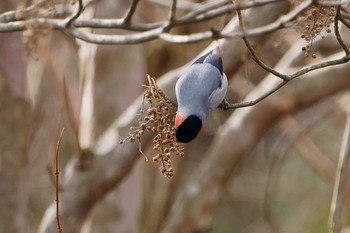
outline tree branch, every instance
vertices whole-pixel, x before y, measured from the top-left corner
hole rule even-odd
[[[84,9],[82,0],[78,0],[78,9],[76,13],[71,16],[73,17],[69,18],[69,19],[66,26],[69,27],[72,23],[74,21],[80,16],[83,10]]]
[[[350,59],[350,53],[349,48],[345,43],[342,38],[339,31],[339,27],[338,25],[341,18],[340,9],[340,8],[338,5],[336,12],[334,25],[334,29],[336,37],[338,42],[341,46],[345,53],[347,58]]]
[[[122,20],[123,24],[130,24],[131,22],[132,17],[134,14],[136,10],[137,5],[139,1],[140,0],[133,0],[130,6],[123,19]]]
[[[242,38],[246,46],[250,52],[254,60],[257,64],[268,72],[282,79],[283,81],[261,96],[251,101],[235,104],[229,104],[225,107],[228,109],[251,106],[256,104],[263,100],[267,97],[274,93],[285,85],[290,81],[307,73],[311,71],[315,70],[329,66],[337,65],[346,63],[350,60],[349,53],[349,48],[345,44],[341,37],[339,32],[338,23],[340,15],[340,8],[338,7],[334,25],[335,33],[338,42],[346,53],[346,55],[340,58],[323,62],[305,67],[288,75],[279,72],[275,69],[267,65],[259,59],[253,48],[247,39],[243,23],[242,16],[240,10],[237,10],[238,20],[239,18],[239,23],[243,32]]]
[[[58,164],[59,150],[61,143],[64,131],[64,128],[62,128],[59,138],[56,145],[55,164],[55,190],[56,200],[55,198],[56,206],[56,217],[57,229],[59,233],[63,232],[62,231],[62,228],[60,223],[60,219],[59,202],[59,192],[60,188],[59,183],[59,171]]]
[[[187,36],[175,35],[163,33],[164,29],[170,29],[169,24],[173,27],[182,25],[195,23],[212,19],[226,14],[230,14],[234,9],[245,9],[280,2],[285,0],[271,0],[249,1],[233,5],[224,5],[228,1],[222,1],[210,3],[179,18],[171,22],[167,21],[145,24],[132,24],[129,22],[135,10],[138,0],[133,2],[128,12],[124,18],[118,19],[102,19],[80,20],[77,19],[83,8],[79,7],[78,11],[72,18],[66,19],[48,19],[44,18],[28,19],[12,22],[0,23],[0,32],[10,32],[26,30],[28,25],[36,24],[37,28],[44,27],[49,27],[55,30],[62,30],[73,36],[91,43],[108,44],[131,44],[140,43],[160,38],[173,43],[187,43],[220,38],[238,36],[240,35],[215,35],[215,38],[211,31],[191,34]],[[134,35],[115,35],[85,34],[77,30],[76,27],[112,28],[120,28],[135,31],[142,31]],[[158,29],[157,34],[151,37],[145,36],[154,33],[153,29]],[[0,15],[0,19],[3,18],[10,13],[5,13]],[[172,5],[172,11],[174,11],[176,5]],[[10,15],[15,15],[15,12],[11,12]],[[68,29],[65,29],[69,26],[72,26]],[[218,6],[222,8],[217,9]]]
[[[350,155],[350,117],[348,113],[345,129],[344,131],[343,140],[339,157],[334,188],[330,214],[329,219],[329,233],[340,233],[342,228],[342,223],[343,209],[345,198],[344,196],[346,192],[345,192],[349,171],[350,165],[349,167]]]

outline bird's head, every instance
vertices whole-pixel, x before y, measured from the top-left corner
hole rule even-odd
[[[198,134],[202,127],[202,121],[198,116],[194,115],[185,115],[178,113],[176,115],[175,122],[176,134],[176,138],[179,142],[186,143],[187,143],[193,140]]]

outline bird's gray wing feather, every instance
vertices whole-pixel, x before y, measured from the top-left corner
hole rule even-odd
[[[194,64],[181,76],[176,85],[176,93],[179,109],[178,107],[178,111],[184,114],[190,115],[195,114],[204,119],[206,118],[209,112],[220,104],[226,92],[227,86],[227,79],[223,83],[223,77],[218,69],[208,63],[203,64]]]

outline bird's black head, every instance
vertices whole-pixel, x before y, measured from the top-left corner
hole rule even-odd
[[[198,116],[193,115],[189,115],[176,129],[176,138],[178,141],[183,143],[187,143],[193,140],[198,134],[201,129],[202,125],[202,121],[201,120]]]

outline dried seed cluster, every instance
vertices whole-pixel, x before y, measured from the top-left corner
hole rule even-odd
[[[153,157],[153,162],[160,162],[160,170],[165,176],[169,178],[173,176],[174,170],[172,167],[171,156],[176,155],[184,158],[184,154],[183,150],[176,141],[174,123],[177,106],[173,101],[166,96],[162,90],[158,87],[154,78],[147,76],[149,84],[144,95],[144,99],[149,105],[148,110],[141,109],[140,114],[139,125],[136,127],[131,127],[127,138],[121,139],[120,143],[124,143],[127,141],[133,142],[137,141],[139,142],[146,131],[156,134],[152,139],[153,145],[153,149],[157,151],[157,155]]]
[[[302,47],[302,51],[304,52],[305,56],[309,56],[311,54],[312,58],[316,58],[316,54],[313,51],[312,42],[319,36],[324,37],[323,32],[331,33],[330,27],[334,21],[335,13],[335,7],[326,7],[312,6],[307,12],[307,18],[302,22],[303,26],[301,37],[307,42],[306,46]]]

